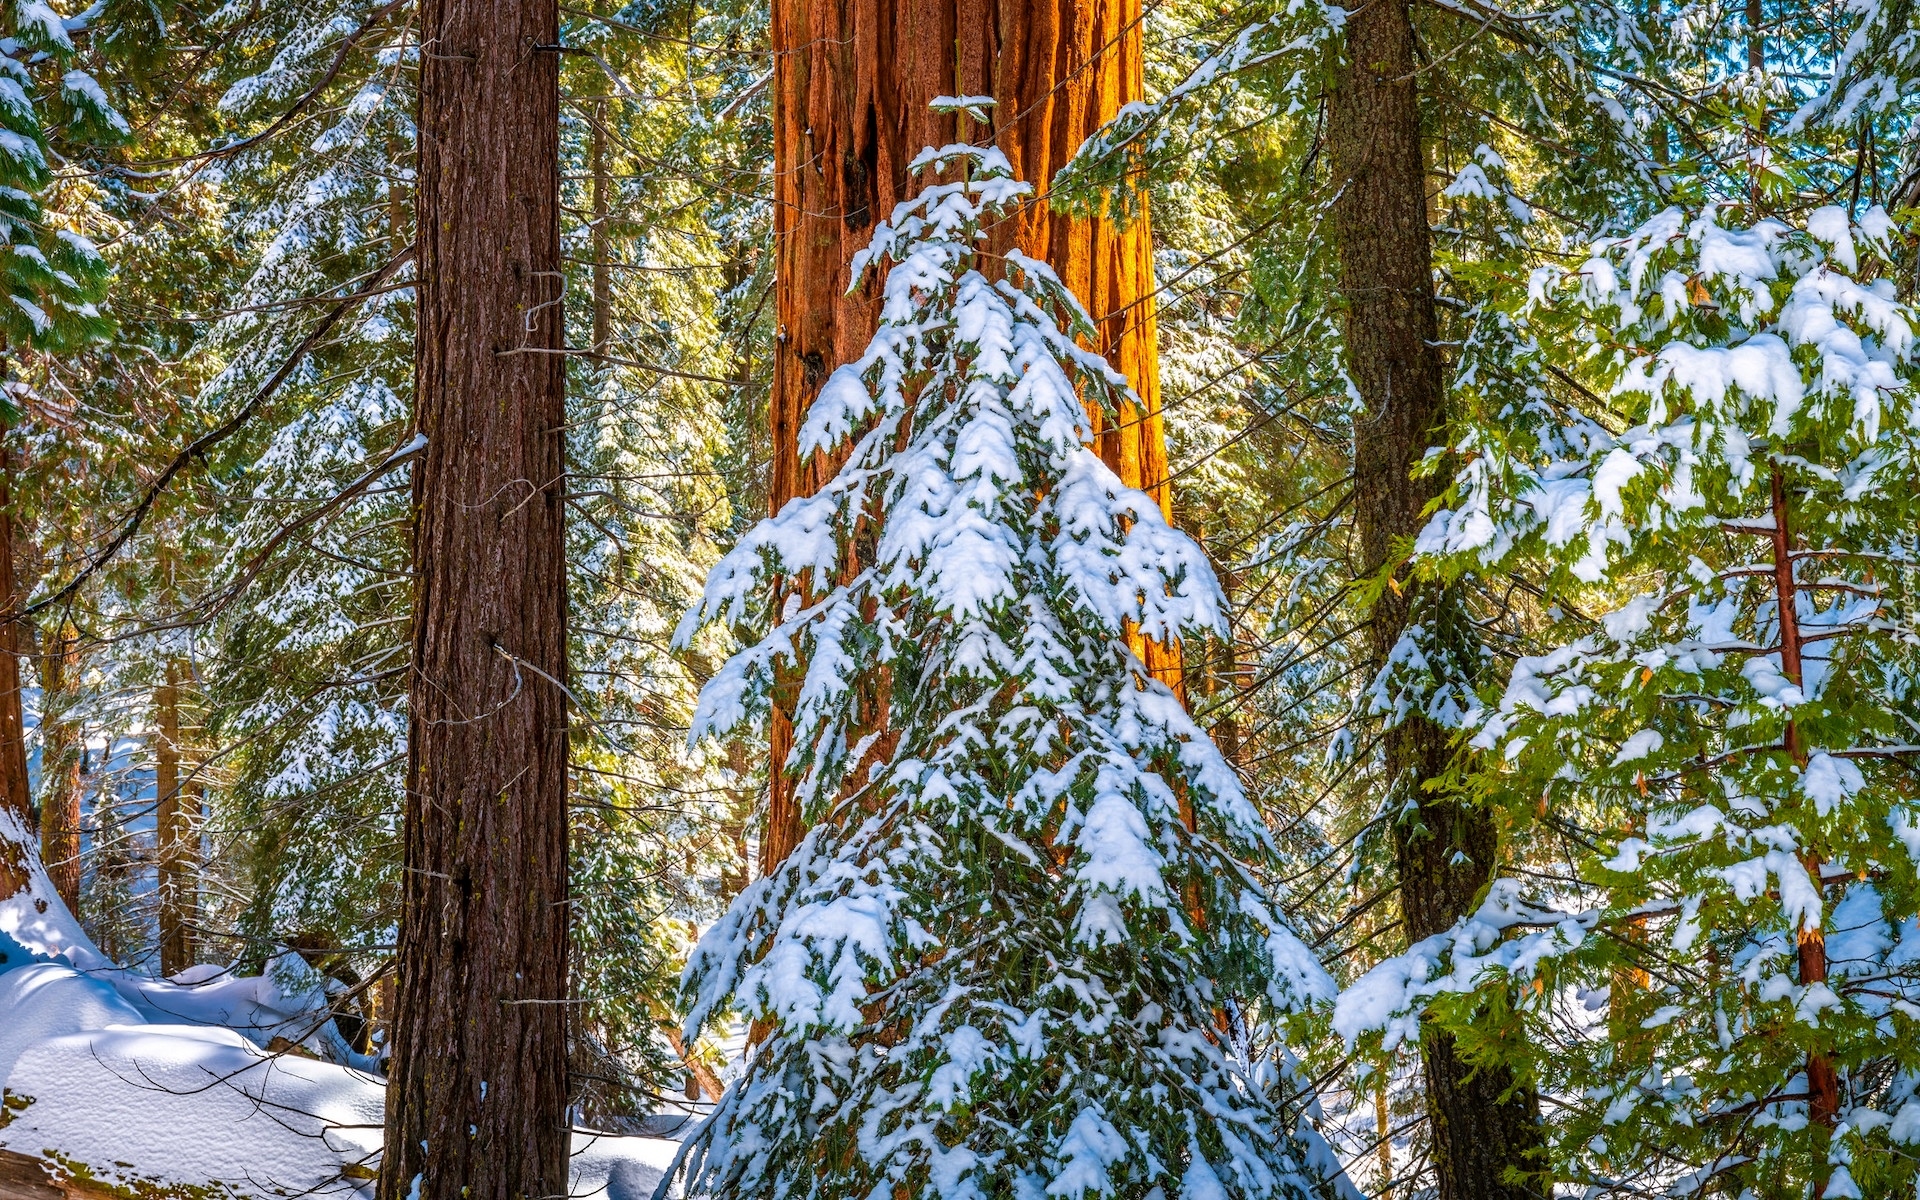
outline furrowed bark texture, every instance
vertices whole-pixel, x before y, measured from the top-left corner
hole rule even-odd
[[[196,879],[199,867],[195,826],[197,798],[188,791],[181,778],[180,667],[170,662],[163,684],[155,690],[156,732],[156,827],[158,842],[158,935],[162,975],[171,976],[193,965],[192,931],[197,911]]]
[[[415,465],[413,660],[399,970],[380,1200],[550,1200],[567,1192],[567,744],[563,470],[564,385],[560,293],[557,9],[554,0],[422,0],[419,122],[417,419],[428,444]]]
[[[1338,195],[1333,222],[1340,257],[1348,371],[1366,406],[1355,433],[1356,512],[1364,571],[1372,575],[1390,560],[1395,541],[1417,533],[1436,482],[1411,476],[1443,418],[1443,365],[1439,357],[1412,25],[1408,0],[1377,0],[1349,14],[1346,52],[1329,106],[1329,143]],[[1401,906],[1410,942],[1443,931],[1468,912],[1495,865],[1497,834],[1487,814],[1424,789],[1444,772],[1450,753],[1448,731],[1414,714],[1387,735],[1385,751],[1391,803],[1405,802],[1418,810],[1395,826]],[[1474,1071],[1459,1058],[1451,1037],[1429,1029],[1421,1045],[1441,1200],[1534,1197],[1534,1186],[1507,1182],[1508,1169],[1538,1170],[1538,1098],[1514,1087],[1510,1073],[1494,1067]],[[1371,617],[1370,638],[1375,667],[1384,664],[1418,600],[1433,600],[1435,615],[1445,619],[1448,598],[1418,596],[1423,583],[1384,589]]]
[[[1126,102],[1144,97],[1139,0],[775,0],[773,8],[777,345],[771,411],[770,509],[816,491],[839,465],[819,455],[801,460],[796,438],[808,407],[831,371],[862,354],[876,326],[881,291],[874,281],[847,295],[850,259],[869,242],[873,227],[917,189],[906,168],[923,147],[980,140],[984,131],[968,118],[934,114],[927,106],[940,95],[992,95],[992,140],[1040,193],[1018,218],[994,233],[994,249],[1014,247],[1049,261],[1100,323],[1099,349],[1132,380],[1143,406],[1111,423],[1096,414],[1098,452],[1126,483],[1149,491],[1171,514],[1157,369],[1150,228],[1145,214],[1123,231],[1109,221],[1068,218],[1048,209],[1045,190],[1079,145]],[[761,856],[763,873],[784,860],[804,831],[789,782],[779,769],[792,747],[792,726],[776,695],[771,744],[774,781]],[[1180,649],[1141,642],[1137,647],[1157,677],[1181,687]]]

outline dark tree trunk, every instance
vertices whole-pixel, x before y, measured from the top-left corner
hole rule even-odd
[[[15,464],[6,437],[8,426],[0,421],[0,898],[9,898],[32,888],[37,857],[37,830],[34,823],[31,785],[27,763],[20,655],[28,648],[27,625],[16,614],[26,601],[19,588],[14,555],[13,488]],[[5,377],[5,359],[0,357],[0,380]],[[37,902],[44,905],[48,898],[40,897]]]
[[[196,828],[198,797],[181,778],[180,670],[177,663],[169,663],[163,684],[155,690],[156,831],[158,855],[157,920],[162,975],[173,976],[193,964],[192,932],[197,910],[196,880],[200,866]]]
[[[7,426],[0,422],[0,807],[14,814],[23,825],[27,822],[32,800],[26,750],[19,660],[25,639],[21,635],[24,625],[16,615],[25,598],[18,589],[14,557],[14,534],[12,502],[13,465],[10,447],[6,443]]]
[[[1348,16],[1346,53],[1329,106],[1329,142],[1338,195],[1333,222],[1340,257],[1348,371],[1367,408],[1355,434],[1356,511],[1363,572],[1373,574],[1388,563],[1396,542],[1417,533],[1438,481],[1414,479],[1412,470],[1433,440],[1442,419],[1445,389],[1439,352],[1412,25],[1408,0],[1374,0]],[[1445,930],[1468,912],[1494,869],[1498,838],[1488,813],[1425,786],[1442,776],[1451,754],[1449,733],[1415,714],[1387,734],[1385,752],[1390,806],[1413,810],[1395,826],[1400,895],[1407,937],[1414,941]],[[1540,1171],[1538,1100],[1501,1068],[1472,1069],[1458,1056],[1451,1038],[1431,1028],[1421,1042],[1440,1200],[1534,1197],[1542,1194],[1536,1181],[1509,1183],[1507,1173]],[[1418,602],[1426,621],[1463,628],[1463,615],[1449,594],[1421,595],[1432,586],[1410,582],[1383,590],[1369,624],[1375,666],[1384,664]]]
[[[83,743],[80,730],[70,718],[79,666],[78,632],[69,621],[45,645],[40,659],[43,723],[40,818],[40,856],[59,896],[76,918],[80,913],[83,770]]]
[[[380,1200],[550,1200],[567,1192],[567,745],[563,442],[564,392],[559,224],[559,137],[556,0],[422,0],[419,116],[417,418],[427,444],[415,468],[413,655],[402,929]]]
[[[1100,324],[1100,350],[1132,380],[1145,408],[1101,429],[1096,442],[1103,459],[1129,484],[1149,491],[1171,513],[1158,380],[1150,228],[1144,215],[1128,227],[1053,214],[1043,200],[1051,180],[1085,138],[1144,92],[1140,0],[1006,0],[994,6],[963,0],[775,0],[773,10],[777,341],[769,424],[774,458],[769,483],[771,510],[816,490],[838,466],[823,459],[801,461],[796,438],[807,409],[831,371],[862,353],[876,326],[881,289],[871,285],[847,295],[850,259],[869,242],[873,227],[916,190],[906,166],[924,146],[981,140],[983,131],[967,118],[935,114],[927,107],[937,95],[993,95],[992,138],[1018,173],[1043,193],[1010,228],[995,231],[995,243],[1048,259]],[[776,867],[797,843],[805,826],[780,768],[792,746],[786,689],[776,689],[771,741],[772,785],[767,828],[761,842],[762,871]],[[1135,645],[1157,677],[1181,687],[1180,649],[1141,641]]]

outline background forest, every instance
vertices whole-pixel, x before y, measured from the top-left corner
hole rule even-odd
[[[1920,1188],[1920,286],[1920,15],[1906,0],[1406,0],[963,5],[792,0],[580,0],[504,61],[557,71],[558,271],[526,270],[522,360],[564,374],[556,500],[565,528],[558,661],[489,641],[505,677],[564,712],[563,1014],[565,1111],[575,1129],[692,1136],[671,1180],[700,1196],[1185,1197],[1899,1196]],[[105,963],[184,986],[263,975],[321,1019],[269,1047],[386,1075],[418,956],[408,724],[417,722],[423,583],[485,568],[420,561],[421,472],[440,447],[415,397],[428,210],[475,220],[422,182],[422,80],[456,0],[4,1],[0,8],[0,356],[0,641],[0,891],[54,890]],[[463,1192],[432,1163],[387,1171],[381,1200]]]

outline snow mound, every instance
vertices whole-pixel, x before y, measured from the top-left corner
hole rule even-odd
[[[36,1044],[47,1039],[116,1024],[139,1024],[142,1018],[110,988],[67,967],[40,963],[0,974],[0,1012],[8,1017],[0,1027],[0,1081],[8,1080],[21,1056]]]
[[[680,1148],[680,1142],[663,1138],[600,1135],[576,1132],[572,1148],[570,1200],[650,1200]]]
[[[7,1091],[32,1101],[0,1135],[7,1148],[87,1165],[95,1176],[122,1183],[141,1177],[188,1185],[222,1184],[248,1195],[279,1195],[365,1186],[342,1171],[372,1163],[380,1145],[383,1114],[379,1081],[345,1068],[289,1055],[269,1055],[238,1032],[208,1026],[117,1024],[40,1040],[20,1055],[8,1078]]]
[[[372,1195],[384,1123],[384,1079],[353,1067],[260,1048],[260,1002],[273,994],[264,980],[225,976],[202,983],[143,980],[118,971],[86,972],[64,962],[34,961],[0,973],[0,1072],[13,1118],[0,1126],[0,1148],[60,1162],[66,1170],[112,1185],[146,1184],[196,1188],[238,1196]],[[571,1200],[643,1200],[651,1194],[679,1146],[673,1140],[576,1134]],[[148,1014],[172,1010],[204,1022],[151,1021]],[[244,1024],[239,1030],[211,1020],[224,1015]]]

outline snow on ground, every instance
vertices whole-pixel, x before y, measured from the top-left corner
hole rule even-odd
[[[55,900],[42,909],[30,889],[0,903],[0,1079],[8,1100],[0,1115],[0,1148],[59,1161],[70,1171],[109,1183],[187,1186],[235,1196],[370,1196],[381,1141],[384,1081],[350,1061],[326,1061],[263,1049],[277,1035],[336,1058],[345,1048],[328,1043],[316,1029],[326,994],[292,967],[253,978],[200,967],[171,981],[134,975],[107,964]],[[679,1146],[672,1139],[575,1134],[571,1193],[579,1199],[646,1200]]]
[[[0,974],[0,1069],[14,1118],[0,1130],[0,1148],[59,1160],[104,1181],[207,1186],[244,1196],[371,1193],[383,1122],[383,1080],[353,1067],[267,1051],[241,1032],[215,1024],[152,1023],[109,984],[60,963],[36,962]],[[576,1134],[572,1196],[640,1200],[649,1195],[679,1145],[668,1139],[581,1134]]]

